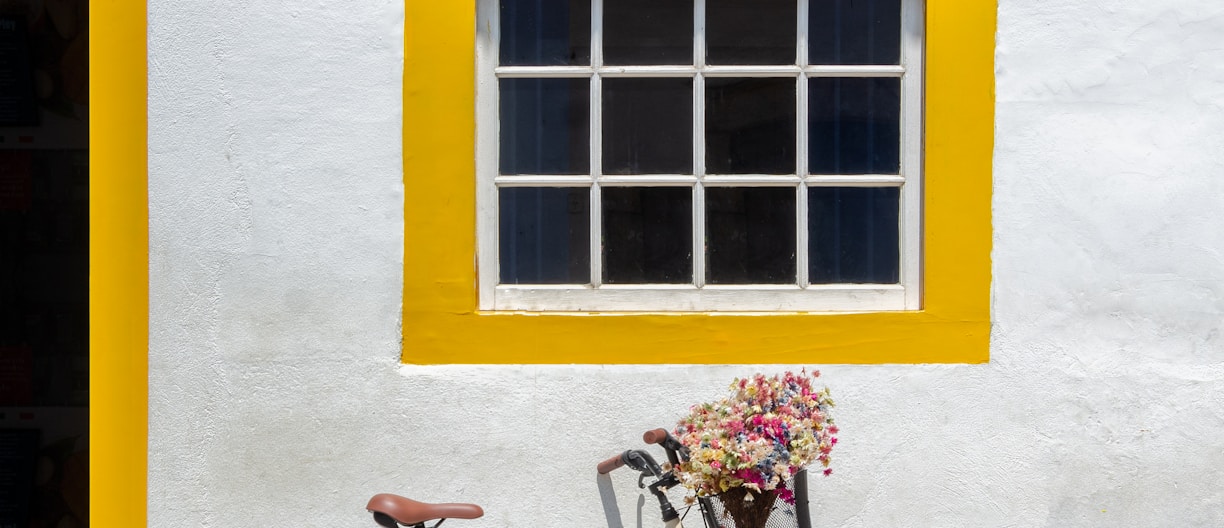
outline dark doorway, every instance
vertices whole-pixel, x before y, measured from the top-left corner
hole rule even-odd
[[[9,0],[0,3],[0,527],[83,526],[88,522],[88,457],[89,347],[88,314],[89,234],[88,71],[88,0]]]

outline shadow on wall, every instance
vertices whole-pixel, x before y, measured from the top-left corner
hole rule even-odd
[[[602,475],[597,475],[596,480],[599,491],[600,498],[603,505],[605,515],[609,528],[624,528],[622,523],[619,509],[617,505],[616,498],[611,479],[607,474]],[[637,503],[638,517],[637,527],[642,528],[641,516],[643,507],[645,502],[644,497],[639,496]]]

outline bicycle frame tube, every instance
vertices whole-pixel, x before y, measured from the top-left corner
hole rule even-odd
[[[806,469],[797,473],[794,477],[794,485],[795,509],[798,520],[799,528],[811,528],[811,519],[809,506],[808,487],[808,475]]]

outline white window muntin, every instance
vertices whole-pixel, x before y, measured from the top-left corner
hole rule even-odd
[[[704,0],[694,0],[694,64],[670,66],[607,66],[602,64],[602,0],[592,0],[590,66],[498,66],[500,25],[498,0],[477,1],[476,87],[477,259],[480,310],[585,312],[592,311],[834,311],[843,312],[915,310],[921,308],[922,242],[922,150],[924,9],[921,0],[902,0],[900,65],[807,65],[808,0],[797,0],[797,65],[705,65]],[[713,186],[792,187],[796,189],[796,285],[706,285],[704,250],[704,188]],[[499,285],[498,230],[498,188],[513,187],[590,187],[589,249],[590,285]],[[602,187],[690,186],[692,190],[693,280],[691,284],[602,285],[601,192]],[[852,78],[883,77],[900,79],[900,174],[860,175],[809,174],[808,169],[808,80],[820,77]],[[793,77],[796,81],[796,175],[705,174],[704,79],[708,77],[767,78]],[[498,80],[505,78],[590,78],[589,175],[498,175]],[[900,261],[898,284],[809,284],[807,188],[822,187],[899,187]],[[693,78],[693,174],[602,175],[602,78],[689,77]]]

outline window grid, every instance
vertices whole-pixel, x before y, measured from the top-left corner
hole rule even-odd
[[[547,311],[627,310],[734,311],[841,311],[918,309],[921,304],[920,212],[921,192],[918,170],[921,163],[921,61],[923,12],[913,0],[902,1],[900,65],[807,65],[809,0],[797,0],[796,65],[705,65],[705,0],[694,0],[693,65],[609,66],[603,64],[603,0],[592,0],[590,66],[498,66],[499,16],[496,0],[488,0],[489,41],[478,47],[478,127],[478,188],[478,252],[481,271],[479,292],[481,309]],[[497,226],[497,189],[504,187],[590,187],[589,285],[498,285]],[[515,78],[590,78],[589,175],[501,175],[497,168],[498,80]],[[793,186],[796,191],[796,284],[706,285],[705,190],[706,186],[735,187]],[[809,271],[808,190],[812,187],[900,187],[900,256],[898,284],[810,284]],[[809,82],[810,78],[900,78],[900,154],[898,174],[809,174],[808,115]],[[707,77],[764,78],[794,78],[796,83],[796,171],[794,175],[706,174],[705,81]],[[602,284],[602,188],[609,185],[620,187],[692,187],[692,281],[688,284]],[[603,78],[660,78],[692,77],[693,81],[692,174],[602,175]],[[776,299],[739,295],[746,292],[760,292],[777,297],[777,292],[792,292],[788,298]],[[657,304],[654,297],[669,292],[682,293]],[[795,294],[823,292],[821,299]]]
[[[693,87],[693,121],[692,130],[693,158],[692,162],[693,172],[697,180],[693,186],[692,211],[693,218],[692,223],[693,232],[692,247],[692,282],[697,289],[706,286],[706,251],[704,251],[706,236],[706,211],[705,188],[703,181],[706,174],[705,137],[705,79],[702,72],[705,68],[705,0],[694,0],[694,26],[693,49],[694,78]]]
[[[603,223],[602,204],[603,200],[601,180],[602,172],[603,115],[602,108],[602,76],[594,73],[603,67],[603,26],[604,0],[592,0],[591,19],[591,66],[593,71],[591,76],[589,133],[590,141],[589,155],[590,165],[588,169],[591,187],[589,212],[590,216],[589,253],[590,284],[593,289],[602,287],[603,264],[602,253],[602,237]]]
[[[809,251],[805,250],[809,244],[809,227],[807,219],[809,215],[808,200],[808,185],[805,178],[809,172],[808,147],[809,143],[808,110],[808,82],[805,75],[797,75],[796,80],[796,176],[800,181],[796,187],[796,264],[797,284],[802,288],[810,287]],[[797,7],[796,18],[797,65],[808,65],[808,32],[809,4],[807,0],[800,0]]]
[[[900,159],[899,174],[903,177],[913,175],[906,185],[900,185],[900,237],[902,261],[900,271],[901,284],[906,285],[904,305],[906,309],[919,309],[922,304],[922,214],[922,153],[924,149],[922,116],[923,102],[922,88],[924,25],[924,11],[916,1],[902,1],[901,26],[902,32],[899,61],[911,72],[903,76],[900,84],[902,110],[900,117],[902,148]]]

